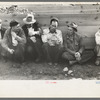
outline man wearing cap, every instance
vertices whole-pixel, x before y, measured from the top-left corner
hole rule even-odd
[[[4,55],[8,57],[6,58],[8,58],[15,61],[19,62],[23,62],[24,60],[24,54],[25,48],[26,38],[24,32],[17,21],[14,20],[10,22],[10,28],[7,29],[4,35],[4,37],[2,42],[2,46],[6,51],[6,55]]]
[[[24,25],[23,24],[22,28],[24,31],[27,39],[26,48],[26,54],[25,52],[26,56],[25,54],[26,58],[29,58],[30,59],[31,57],[31,61],[33,58],[35,61],[36,62],[40,62],[41,61],[43,56],[41,55],[43,54],[42,49],[42,42],[41,38],[42,30],[37,22],[34,18],[34,15],[33,14],[29,14],[26,16],[27,17],[23,19]]]
[[[85,47],[82,43],[82,38],[77,32],[77,25],[73,22],[74,23],[69,23],[71,24],[67,25],[68,27],[68,31],[66,35],[65,33],[64,40],[64,45],[65,51],[62,55],[63,58],[69,61],[69,64],[72,65],[75,63],[77,63],[77,62],[81,64],[89,60],[93,57],[93,52],[91,51],[87,51],[86,52]]]
[[[50,22],[50,24],[49,28],[44,29],[43,32],[42,38],[44,51],[46,56],[46,58],[48,62],[49,65],[52,65],[53,61],[55,65],[57,65],[59,58],[60,55],[62,51],[63,43],[62,33],[61,30],[57,29],[58,28],[58,24],[59,22],[58,18],[54,17],[53,17]]]

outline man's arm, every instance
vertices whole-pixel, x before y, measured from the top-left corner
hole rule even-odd
[[[75,55],[76,52],[72,50],[69,49],[67,45],[67,39],[65,35],[64,38],[64,46],[66,51],[73,55]]]
[[[63,38],[62,33],[59,29],[59,33],[58,38],[61,44],[63,44]]]
[[[23,30],[21,28],[20,32],[21,36],[16,35],[16,40],[20,42],[25,44],[26,42],[26,37]]]
[[[43,31],[43,35],[41,36],[43,43],[47,42],[47,38],[49,31],[48,29],[44,29]]]
[[[83,43],[83,39],[84,38],[80,37],[80,42],[79,40],[80,44],[79,43],[80,47],[80,48],[78,52],[81,54],[82,54],[85,49],[85,47]]]
[[[9,52],[10,50],[10,49],[7,44],[8,43],[7,39],[9,31],[10,30],[6,30],[2,41],[1,44],[2,47]]]

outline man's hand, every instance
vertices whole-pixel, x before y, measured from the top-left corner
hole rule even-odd
[[[81,60],[81,54],[78,52],[76,52],[75,55],[76,60],[79,61]]]
[[[34,36],[29,38],[31,39],[34,43],[36,42],[36,38]]]
[[[54,46],[56,44],[52,42],[54,41],[48,40],[48,42],[50,46]]]
[[[8,52],[11,54],[15,53],[14,52],[14,50],[13,49],[9,49],[8,47]]]

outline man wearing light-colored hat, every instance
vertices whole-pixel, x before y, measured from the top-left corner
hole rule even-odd
[[[27,39],[26,48],[26,54],[25,52],[26,60],[28,58],[32,60],[32,59],[36,61],[34,62],[40,62],[42,59],[42,53],[43,55],[42,50],[42,42],[41,37],[42,29],[41,28],[34,17],[34,15],[32,14],[27,14],[26,18],[23,19],[24,25],[23,24],[22,28],[24,31]]]
[[[77,30],[77,26],[78,26],[76,23],[72,22],[67,24],[68,28],[68,30],[64,37],[64,45],[65,51],[62,55],[62,57],[68,61],[69,61],[69,64],[72,65],[76,63],[78,63],[82,64],[82,63],[86,62],[92,58],[94,54],[93,53],[92,51],[86,51],[85,48],[84,44],[82,42],[82,36],[78,34]]]

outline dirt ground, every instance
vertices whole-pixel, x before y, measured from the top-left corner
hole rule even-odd
[[[23,64],[19,64],[14,62],[8,61],[3,60],[5,59],[1,59],[0,62],[0,80],[67,80],[71,79],[88,80],[99,80],[100,78],[100,66],[95,66],[94,64],[94,60],[91,60],[87,63],[86,63],[83,65],[76,64],[72,66],[69,66],[67,62],[60,62],[57,66],[51,65],[51,66],[46,63],[47,62],[37,63],[39,64],[32,62],[24,62]],[[66,66],[68,69],[68,71],[64,72],[63,70]],[[70,70],[73,73],[69,73]]]
[[[95,66],[94,62],[96,61],[94,60],[92,60],[87,63],[83,65],[75,64],[74,66],[70,67],[67,62],[62,62],[55,66],[54,65],[50,66],[46,63],[44,62],[37,64],[33,62],[26,62],[22,64],[20,64],[9,61],[6,62],[4,59],[0,59],[0,80],[67,80],[71,79],[90,80],[96,80],[100,79],[100,66]],[[80,6],[69,7],[67,6],[60,6],[58,7],[53,5],[53,8],[51,5],[39,6],[34,6],[24,5],[24,7],[31,9],[36,13],[35,17],[39,23],[43,26],[48,26],[49,24],[50,18],[53,16],[58,17],[60,21],[59,23],[60,27],[64,26],[62,29],[63,33],[65,33],[66,29],[66,21],[71,21],[75,22],[79,25],[78,29],[81,34],[87,37],[94,37],[95,32],[98,30],[100,21],[100,13],[98,12],[96,12],[96,6],[86,6],[88,5],[83,6],[84,10],[83,8],[84,12],[82,13],[80,13],[81,9],[80,10]],[[0,14],[0,17],[3,21],[3,25],[6,27],[8,27],[9,23],[12,19],[15,19],[20,22],[21,25],[22,23],[22,19],[26,16],[24,15],[18,15],[4,14]],[[68,69],[67,73],[66,71],[65,73],[63,70],[66,66]],[[87,10],[89,9],[93,9],[93,11]],[[69,72],[70,71],[73,73],[68,74]],[[22,7],[23,9],[23,6]]]

